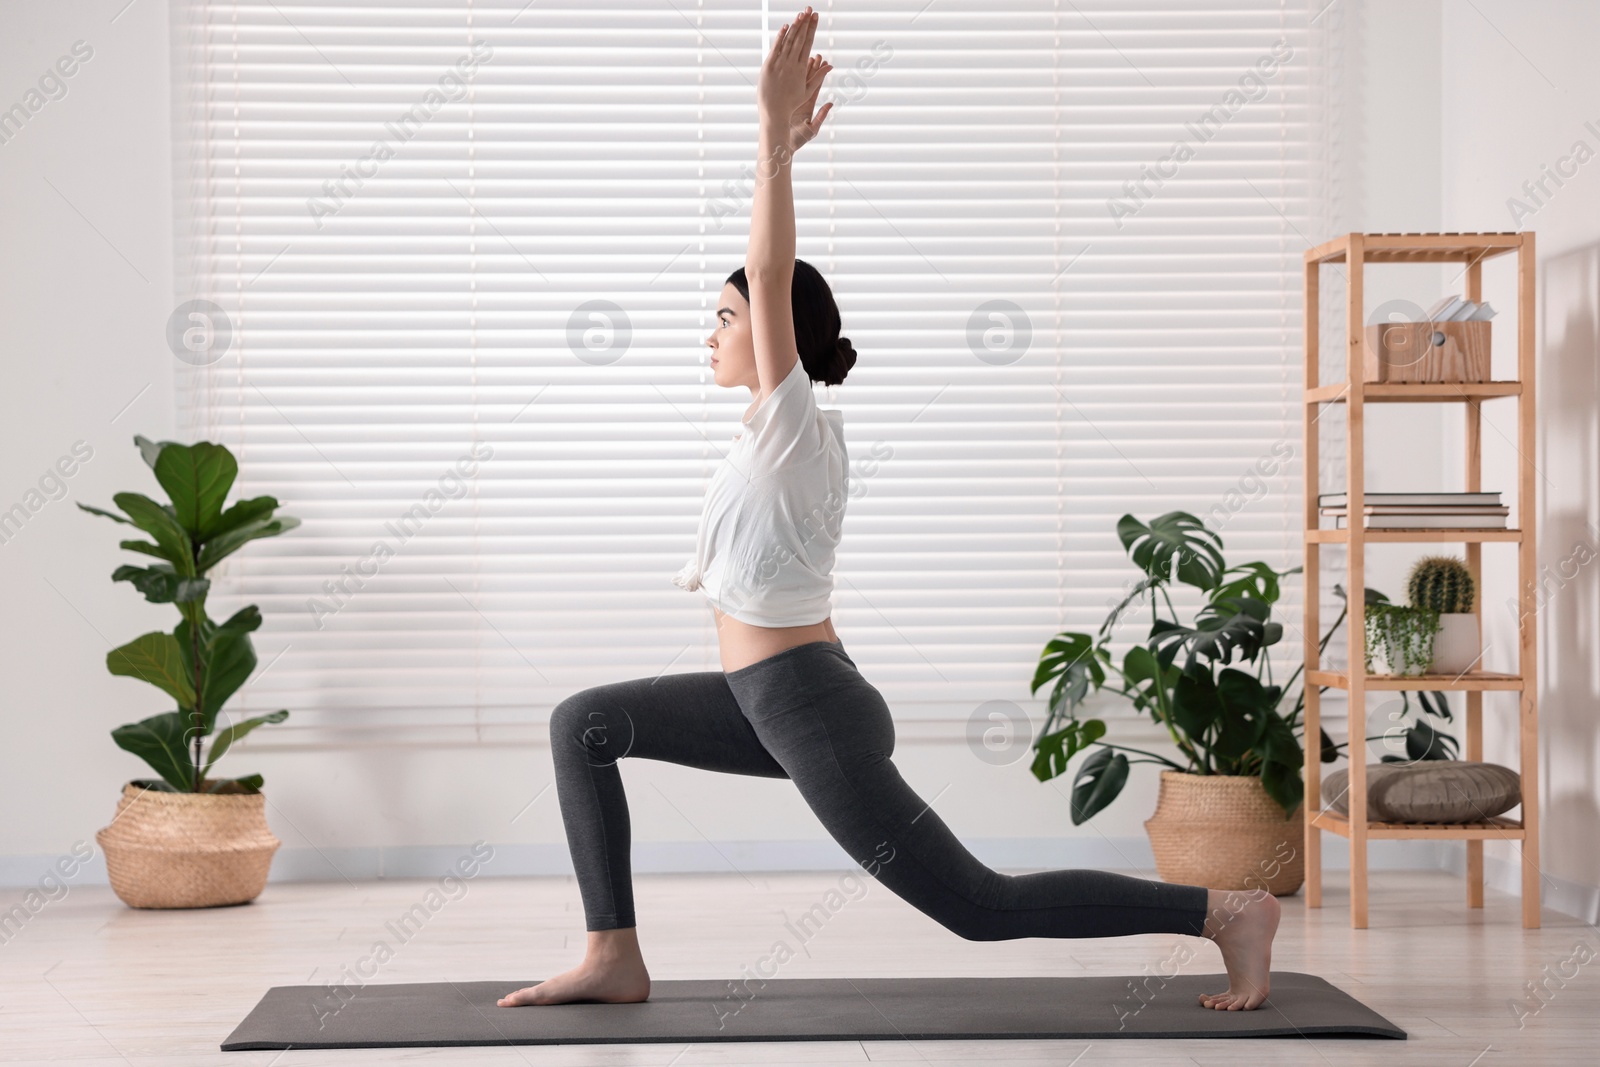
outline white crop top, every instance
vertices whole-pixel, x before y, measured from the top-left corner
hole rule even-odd
[[[778,627],[814,624],[831,616],[832,572],[848,491],[848,461],[840,409],[819,409],[803,363],[797,358],[793,368],[749,416],[708,486],[698,529],[696,553],[671,580],[688,591],[703,590],[712,604],[735,619],[759,626]]]

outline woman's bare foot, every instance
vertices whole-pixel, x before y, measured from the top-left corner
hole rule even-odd
[[[497,1002],[500,1007],[565,1003],[575,1001],[595,1001],[611,1003],[641,1002],[647,999],[650,991],[650,979],[639,949],[636,927],[589,932],[586,956],[579,966],[536,984],[508,994]]]
[[[1208,891],[1208,914],[1203,935],[1214,940],[1220,948],[1229,980],[1228,991],[1215,994],[1200,994],[1199,1002],[1203,1007],[1219,1010],[1253,1010],[1266,1000],[1269,992],[1272,942],[1280,919],[1281,907],[1276,898],[1264,889],[1252,891]]]

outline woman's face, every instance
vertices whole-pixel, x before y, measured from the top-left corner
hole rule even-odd
[[[719,299],[715,325],[706,342],[710,349],[710,359],[715,384],[725,387],[747,386],[755,391],[759,385],[753,350],[753,342],[748,303],[731,282],[725,285]]]

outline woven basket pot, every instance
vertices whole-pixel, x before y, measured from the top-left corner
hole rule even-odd
[[[95,834],[105,855],[110,883],[120,900],[135,908],[195,908],[246,903],[259,895],[265,885],[273,855],[281,843],[269,829],[264,814],[263,793],[218,794],[173,792],[145,788],[132,781],[125,784],[112,823]]]
[[[1285,820],[1283,808],[1266,793],[1257,776],[1202,775],[1163,770],[1156,813],[1145,824],[1161,879],[1221,890],[1267,889],[1275,896],[1291,895],[1298,890],[1304,881],[1303,830],[1303,805]]]

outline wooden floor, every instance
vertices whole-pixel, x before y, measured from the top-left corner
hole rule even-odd
[[[505,979],[507,991],[570,967],[581,955],[583,928],[576,885],[568,878],[470,880],[404,943],[385,925],[425,898],[427,881],[274,884],[247,906],[175,912],[129,910],[105,888],[77,887],[42,909],[0,949],[0,1063],[67,1062],[78,1065],[362,1065],[407,1062],[526,1065],[860,1064],[871,1062],[1092,1064],[1149,1063],[1236,1067],[1245,1055],[1256,1063],[1453,1065],[1593,1063],[1600,1016],[1600,935],[1576,919],[1546,910],[1540,930],[1523,930],[1516,900],[1490,891],[1485,909],[1468,913],[1461,881],[1444,873],[1378,871],[1373,874],[1370,929],[1351,931],[1340,875],[1330,874],[1323,910],[1307,911],[1300,894],[1287,899],[1273,967],[1322,975],[1409,1031],[1409,1041],[1365,1040],[872,1041],[541,1046],[221,1053],[218,1045],[270,985],[332,982],[384,940],[396,949],[371,982]],[[804,950],[778,972],[781,977],[1139,974],[1159,969],[1181,939],[1160,935],[1091,940],[964,942],[865,878],[865,892],[836,874],[638,875],[640,937],[653,978],[737,978],[780,939]],[[804,943],[785,922],[819,902],[838,908]],[[1185,973],[1221,972],[1214,945],[1191,939],[1197,954]],[[1543,980],[1543,1003],[1531,997],[1525,983]]]

